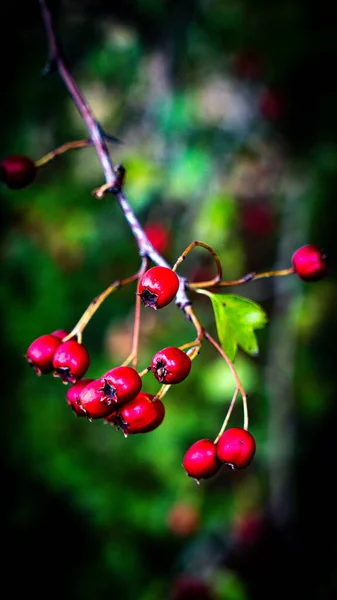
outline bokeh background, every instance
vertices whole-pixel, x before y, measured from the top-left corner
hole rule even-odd
[[[125,192],[141,223],[164,225],[167,235],[161,251],[172,264],[192,239],[209,242],[219,254],[227,280],[250,272],[289,267],[294,250],[306,243],[316,243],[329,255],[329,277],[309,285],[294,276],[261,280],[230,290],[259,302],[269,314],[269,325],[258,333],[260,353],[256,359],[239,352],[235,365],[249,396],[250,429],[258,442],[254,463],[243,472],[222,469],[215,477],[198,485],[185,474],[181,461],[188,446],[199,438],[214,438],[222,423],[234,388],[230,372],[212,347],[205,345],[186,380],[165,396],[166,416],[162,425],[150,434],[127,437],[100,421],[77,419],[65,402],[65,387],[52,376],[37,377],[23,357],[34,338],[56,329],[71,329],[94,297],[114,280],[132,274],[140,265],[135,242],[119,208],[109,196],[98,202],[90,192],[104,182],[95,152],[91,148],[71,151],[41,169],[33,185],[17,192],[0,186],[1,233],[2,415],[3,587],[10,586],[12,597],[23,592],[45,597],[52,593],[75,599],[176,600],[186,599],[248,600],[289,595],[324,600],[336,599],[336,388],[336,271],[337,95],[336,91],[337,29],[336,8],[326,1],[278,0],[271,3],[245,0],[130,0],[123,2],[65,0],[51,3],[68,64],[103,128],[124,142],[110,145],[112,158],[127,168]],[[20,6],[14,2],[2,6],[0,46],[2,59],[0,154],[23,153],[37,159],[64,142],[86,137],[87,132],[58,75],[40,77],[47,57],[47,43],[37,1]],[[123,361],[130,352],[135,291],[130,286],[109,297],[88,324],[83,337],[92,359],[88,376],[96,377]],[[139,368],[145,368],[154,352],[167,345],[180,345],[194,338],[193,328],[173,305],[160,312],[142,310]],[[215,270],[205,250],[194,249],[179,272],[197,280]],[[193,298],[195,310],[207,328],[215,334],[213,314],[206,298]],[[243,410],[238,402],[230,422],[241,427]],[[148,375],[147,391],[158,389]]]

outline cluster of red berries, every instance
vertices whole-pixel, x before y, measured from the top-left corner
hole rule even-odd
[[[185,455],[183,461],[183,465],[188,475],[196,480],[209,478],[216,474],[220,469],[223,464],[232,469],[245,469],[252,461],[256,451],[256,443],[252,434],[246,429],[237,427],[233,427],[224,431],[216,442],[208,439],[204,439],[197,441],[189,447]]]

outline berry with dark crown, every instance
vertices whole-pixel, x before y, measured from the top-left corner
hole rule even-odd
[[[53,357],[56,350],[61,344],[60,338],[51,334],[46,334],[39,337],[31,343],[25,355],[28,362],[38,375],[47,374],[53,372]]]
[[[177,384],[184,380],[190,372],[192,363],[190,357],[182,350],[176,347],[167,347],[158,352],[153,356],[151,364],[151,370],[158,381],[165,384]]]
[[[154,396],[148,393],[140,392],[135,398],[128,402],[118,409],[117,413],[112,415],[105,420],[116,426],[123,431],[125,438],[130,434],[147,433],[157,428],[163,421],[165,414],[165,409],[164,405],[160,399],[154,399]]]
[[[173,300],[177,293],[179,288],[179,281],[178,277],[174,271],[168,267],[154,266],[144,273],[140,279],[138,284],[138,288],[137,292],[144,306],[152,308],[156,310],[164,307],[170,303]]]
[[[64,384],[75,383],[80,379],[81,379],[88,369],[90,364],[90,359],[89,354],[85,347],[75,340],[69,340],[65,342],[61,342],[53,356],[53,362],[54,376],[60,378]]]

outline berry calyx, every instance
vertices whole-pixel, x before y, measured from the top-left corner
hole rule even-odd
[[[187,475],[197,480],[202,479],[207,479],[213,476],[221,468],[221,463],[218,458],[216,445],[210,439],[202,439],[192,444],[185,454],[182,464],[186,471]]]
[[[95,379],[82,388],[77,398],[77,402],[89,420],[104,418],[106,417],[115,411],[116,407],[110,398],[106,395],[102,389],[102,383],[100,379]]]
[[[235,428],[226,429],[217,442],[217,455],[220,461],[232,469],[242,469],[247,467],[252,461],[254,457],[256,449],[256,443],[254,438],[250,432],[243,428]]]
[[[127,366],[120,366],[112,369],[107,372],[100,378],[101,386],[101,390],[110,401],[116,405],[120,405],[135,398],[142,388],[142,380],[138,373],[134,368]]]
[[[144,273],[140,280],[139,280],[137,293],[141,298],[142,303],[146,307],[150,307],[156,310],[164,307],[170,303],[173,300],[177,293],[179,288],[179,281],[178,277],[174,271],[168,267],[154,266]]]
[[[192,363],[190,357],[182,350],[176,347],[167,347],[158,352],[153,356],[151,364],[151,369],[158,382],[166,384],[177,384],[184,380],[190,372]]]
[[[106,421],[115,425],[123,431],[125,438],[130,434],[145,433],[155,430],[162,422],[165,415],[165,409],[164,405],[160,399],[154,399],[154,396],[148,393],[140,392],[134,399],[128,402],[118,409],[117,413],[107,418]]]
[[[307,244],[296,250],[292,257],[292,262],[295,272],[298,276],[301,279],[308,282],[318,281],[326,275],[328,268],[326,256],[318,246],[314,244]]]
[[[29,185],[36,178],[37,168],[33,160],[24,155],[16,154],[17,155],[12,155],[5,158],[0,162],[0,180],[4,182],[9,189],[20,189]]]
[[[69,340],[65,342],[61,342],[53,356],[53,360],[54,376],[60,378],[63,383],[76,383],[85,374],[89,367],[90,361],[89,353],[83,345],[74,340]]]
[[[56,350],[61,343],[60,339],[52,334],[45,334],[34,340],[27,350],[25,357],[30,365],[39,376],[43,374],[51,373],[53,370],[53,357]]]
[[[78,381],[68,388],[66,395],[66,400],[68,405],[78,417],[86,416],[86,411],[81,405],[79,399],[80,392],[90,383],[95,380],[92,378],[83,378]]]

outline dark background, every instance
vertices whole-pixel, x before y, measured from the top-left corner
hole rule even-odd
[[[255,360],[240,352],[236,366],[249,395],[250,429],[258,442],[254,463],[244,472],[224,471],[198,486],[186,476],[181,464],[185,450],[197,439],[216,437],[235,386],[225,364],[209,346],[204,348],[190,377],[167,395],[165,422],[149,435],[125,438],[107,425],[75,418],[65,403],[63,384],[49,376],[38,378],[23,359],[28,346],[38,336],[59,328],[71,329],[92,299],[111,282],[138,269],[137,248],[121,212],[108,197],[98,202],[90,192],[105,181],[92,148],[69,152],[42,169],[33,185],[17,192],[0,187],[1,232],[3,539],[2,583],[14,594],[61,594],[66,598],[120,598],[134,600],[205,598],[243,600],[290,595],[323,600],[337,598],[336,575],[335,397],[336,273],[337,95],[336,91],[337,33],[336,8],[324,1],[227,2],[216,0],[97,2],[51,2],[68,65],[105,130],[123,139],[123,145],[110,145],[113,161],[124,163],[127,173],[125,192],[141,223],[164,222],[171,240],[164,257],[172,264],[191,240],[201,239],[216,248],[228,280],[250,271],[289,267],[293,251],[304,243],[315,242],[328,254],[329,276],[316,284],[305,284],[295,277],[265,279],[234,291],[258,301],[269,314],[269,326],[258,334],[261,354]],[[19,152],[37,159],[68,140],[88,135],[58,75],[40,76],[47,58],[47,42],[37,2],[9,3],[1,11],[1,157]],[[127,287],[109,298],[94,316],[83,336],[91,357],[90,376],[95,377],[124,360],[130,350],[134,295]],[[160,314],[143,313],[139,368],[144,368],[157,348],[189,342],[195,334],[174,306]],[[210,266],[205,251],[194,250],[181,270],[189,277]],[[208,303],[196,297],[194,307],[207,327],[214,332],[214,321]],[[176,588],[186,575],[205,583],[208,591],[180,592]],[[241,426],[241,407],[233,412],[233,422]]]

